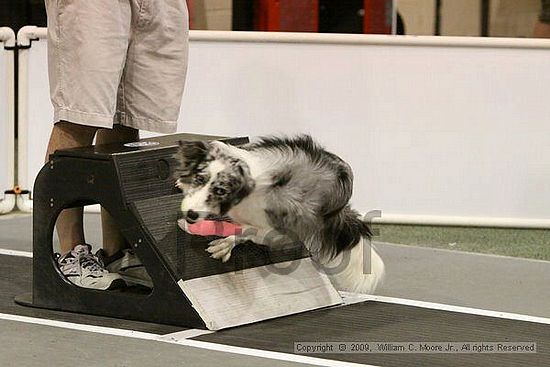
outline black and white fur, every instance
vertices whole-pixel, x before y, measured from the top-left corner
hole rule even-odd
[[[214,258],[227,262],[234,247],[249,240],[255,243],[270,246],[282,245],[300,240],[325,269],[335,287],[340,290],[365,293],[372,293],[384,275],[384,263],[370,244],[371,231],[369,227],[348,204],[352,194],[353,176],[350,166],[337,156],[323,149],[308,136],[300,136],[293,138],[263,138],[258,142],[239,147],[228,145],[218,141],[182,143],[177,157],[180,162],[177,185],[185,194],[181,207],[184,218],[191,223],[205,218],[210,215],[226,215],[243,227],[243,234],[213,241],[207,249]],[[363,254],[363,250],[370,251],[370,272],[365,270],[363,258],[368,259],[369,253]]]

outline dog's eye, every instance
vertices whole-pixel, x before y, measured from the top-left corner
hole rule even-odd
[[[226,194],[227,192],[227,190],[223,188],[219,187],[215,188],[214,187],[213,193],[218,196],[222,196]]]
[[[198,185],[202,185],[206,183],[206,178],[204,176],[198,175],[193,178],[193,184]]]

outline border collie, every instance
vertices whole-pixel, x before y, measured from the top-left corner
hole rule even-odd
[[[305,134],[291,138],[265,137],[254,143],[239,147],[228,145],[218,141],[208,142],[182,142],[176,157],[179,161],[176,186],[185,193],[181,206],[182,214],[187,222],[193,223],[211,216],[227,216],[242,227],[242,234],[230,236],[211,242],[207,250],[215,258],[227,262],[234,247],[249,240],[259,245],[276,246],[301,241],[310,252],[314,260],[321,264],[331,281],[338,290],[365,293],[372,293],[384,275],[384,263],[370,243],[371,233],[369,226],[348,204],[352,194],[353,174],[350,166],[337,156],[325,150]]]

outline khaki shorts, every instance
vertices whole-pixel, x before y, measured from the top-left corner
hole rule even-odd
[[[104,128],[112,128],[113,123],[135,128],[165,133],[175,132],[186,77],[188,50],[188,13],[186,0],[46,0],[48,19],[48,65],[51,97],[55,112],[54,122],[63,121]]]

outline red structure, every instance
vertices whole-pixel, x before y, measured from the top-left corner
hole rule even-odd
[[[317,32],[319,27],[319,0],[256,0],[255,7],[255,29],[262,31],[277,31],[300,32]]]
[[[311,32],[319,32],[319,0],[255,0],[254,7],[254,30],[265,31]],[[392,0],[364,0],[363,33],[378,34],[391,34],[392,28]]]
[[[363,34],[392,34],[393,1],[392,0],[364,0]]]

